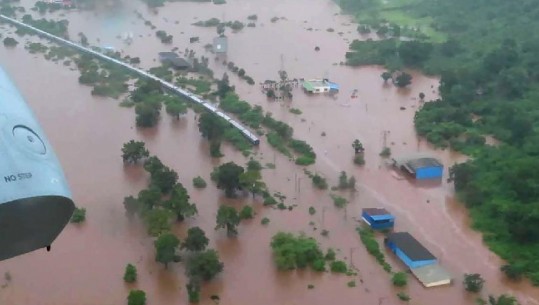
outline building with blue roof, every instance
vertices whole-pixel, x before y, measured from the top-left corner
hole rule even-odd
[[[391,215],[388,211],[382,208],[366,208],[362,210],[362,219],[373,229],[386,229],[394,227],[395,216]]]

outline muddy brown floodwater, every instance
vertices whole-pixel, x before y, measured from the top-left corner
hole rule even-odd
[[[389,277],[363,247],[355,230],[361,207],[384,206],[397,216],[396,229],[410,232],[435,254],[455,278],[453,286],[426,289],[410,276],[408,291],[413,304],[473,304],[475,296],[465,293],[462,284],[463,273],[480,273],[487,280],[484,291],[492,294],[513,293],[525,304],[538,304],[539,292],[526,283],[506,284],[498,270],[502,262],[483,245],[480,234],[471,230],[466,210],[453,197],[453,187],[444,180],[436,185],[396,179],[378,155],[386,141],[394,156],[416,152],[428,152],[437,155],[447,167],[466,158],[453,152],[436,150],[416,137],[413,126],[414,113],[420,105],[417,94],[424,91],[428,100],[437,97],[438,80],[413,72],[413,85],[407,90],[383,85],[380,67],[352,68],[340,65],[350,41],[359,37],[348,17],[341,15],[333,2],[322,0],[230,0],[224,5],[201,3],[169,3],[156,14],[138,2],[128,4],[121,10],[66,13],[72,38],[84,31],[92,44],[113,46],[127,54],[140,57],[144,68],[155,66],[157,52],[186,47],[211,58],[210,65],[218,77],[225,72],[224,65],[202,49],[215,35],[215,29],[194,27],[191,23],[213,17],[246,22],[248,15],[258,14],[257,27],[230,34],[228,60],[243,68],[258,82],[278,78],[278,70],[285,69],[292,78],[329,78],[341,85],[340,93],[334,98],[326,96],[309,96],[295,88],[293,102],[269,102],[257,86],[250,86],[229,73],[231,80],[242,98],[265,109],[294,128],[296,137],[312,145],[318,156],[316,164],[308,169],[324,174],[332,186],[336,184],[339,172],[344,170],[358,179],[358,192],[341,194],[351,200],[346,210],[335,209],[327,192],[315,191],[302,170],[263,142],[256,151],[256,158],[263,163],[276,163],[276,170],[267,169],[262,173],[270,189],[287,195],[286,203],[299,205],[292,211],[281,211],[262,207],[260,199],[226,200],[211,182],[203,191],[192,188],[191,179],[199,174],[208,181],[213,166],[230,160],[243,164],[247,159],[229,146],[222,147],[225,157],[220,160],[209,159],[207,143],[200,137],[192,111],[177,122],[164,115],[157,129],[143,130],[135,129],[133,109],[118,108],[118,100],[91,97],[90,88],[77,84],[78,72],[28,53],[21,44],[14,49],[0,48],[0,63],[14,79],[38,117],[61,161],[78,206],[87,207],[87,221],[81,226],[69,225],[53,245],[52,252],[38,251],[0,263],[0,274],[9,273],[13,279],[0,291],[0,304],[66,305],[125,304],[129,289],[136,287],[147,292],[148,304],[186,304],[184,271],[180,263],[166,269],[155,263],[152,241],[137,221],[129,222],[124,214],[123,197],[137,194],[147,183],[148,177],[140,167],[122,165],[120,151],[122,144],[131,139],[144,140],[151,152],[177,171],[199,209],[199,216],[173,228],[182,237],[187,227],[197,225],[205,230],[226,265],[223,274],[204,287],[201,304],[212,304],[209,295],[219,295],[222,304],[351,304],[400,304]],[[272,262],[269,244],[272,234],[281,230],[306,233],[317,238],[324,247],[339,249],[338,256],[359,269],[357,278],[307,272],[278,272]],[[222,203],[234,205],[253,204],[257,213],[255,219],[241,224],[238,239],[228,239],[223,232],[214,230],[216,209]],[[357,137],[366,147],[366,165],[361,169],[352,165],[353,151],[350,144]],[[138,283],[133,286],[122,283],[123,270],[128,262],[135,263],[139,273]],[[153,34],[159,28],[174,35],[174,44],[162,45]],[[124,45],[116,36],[133,31],[135,38],[131,46]],[[135,8],[158,28],[152,30],[132,13]],[[386,255],[394,268],[401,271],[404,267],[390,255]],[[299,108],[304,113],[298,116],[289,112],[289,107]],[[200,44],[189,44],[190,36],[200,36]],[[267,227],[259,224],[263,216],[272,220]],[[346,282],[356,279],[357,288],[348,288]],[[307,213],[311,205],[318,210],[313,217]],[[3,25],[2,33],[12,33],[14,29]],[[322,229],[330,231],[328,238],[319,235]],[[355,88],[360,98],[349,98]],[[22,0],[24,6],[34,5],[31,0]],[[273,23],[271,17],[285,17]]]

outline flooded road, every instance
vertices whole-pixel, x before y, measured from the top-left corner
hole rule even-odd
[[[201,138],[192,111],[177,122],[164,114],[157,129],[140,131],[135,128],[133,110],[118,107],[118,101],[91,97],[89,88],[78,84],[78,72],[30,54],[20,45],[14,49],[0,48],[0,63],[14,79],[36,114],[61,160],[78,206],[87,207],[87,221],[81,226],[69,225],[54,244],[51,252],[39,251],[0,263],[0,276],[8,271],[13,278],[6,288],[0,288],[0,304],[66,305],[71,304],[125,304],[129,289],[135,287],[146,291],[149,304],[186,304],[184,269],[178,263],[166,269],[154,262],[153,243],[139,223],[127,221],[122,203],[124,196],[135,195],[146,186],[148,177],[142,169],[134,166],[124,167],[121,161],[121,145],[131,139],[145,140],[149,150],[177,172],[199,210],[199,215],[174,228],[182,237],[189,226],[200,226],[211,240],[210,245],[218,250],[225,266],[223,274],[204,288],[201,304],[213,304],[208,296],[219,295],[222,304],[306,304],[349,303],[356,299],[362,304],[400,304],[389,276],[364,249],[355,230],[362,207],[384,206],[397,216],[396,230],[410,232],[428,248],[455,277],[453,286],[425,289],[410,275],[407,291],[414,304],[474,304],[474,296],[465,292],[461,284],[464,273],[480,273],[486,280],[485,293],[514,293],[525,304],[538,304],[539,292],[526,284],[507,284],[498,271],[501,261],[482,244],[480,234],[471,231],[465,208],[453,199],[452,186],[444,181],[439,185],[421,184],[395,178],[378,155],[386,143],[394,156],[427,151],[438,156],[447,167],[466,158],[448,151],[435,150],[415,136],[412,116],[421,103],[417,96],[424,91],[427,100],[437,97],[438,80],[413,73],[413,85],[407,90],[384,84],[380,76],[383,70],[377,67],[352,68],[339,65],[351,40],[359,37],[348,17],[339,15],[336,5],[328,1],[240,0],[219,6],[205,3],[172,3],[154,13],[135,1],[121,10],[96,14],[89,12],[66,13],[72,40],[82,30],[94,45],[111,45],[128,55],[141,57],[143,68],[155,67],[157,53],[177,47],[194,49],[197,53],[213,59],[202,47],[216,35],[215,28],[193,27],[190,23],[215,17],[229,21],[238,20],[246,23],[248,15],[257,14],[256,27],[229,34],[228,59],[245,70],[257,83],[278,78],[278,70],[285,69],[292,78],[328,78],[342,86],[338,97],[310,96],[295,88],[292,102],[269,102],[257,85],[251,87],[228,71],[230,79],[243,99],[259,105],[294,128],[296,138],[306,140],[317,152],[317,164],[308,168],[325,176],[330,185],[336,185],[339,172],[344,170],[358,179],[358,192],[341,194],[351,201],[346,210],[335,209],[327,192],[315,190],[301,168],[293,164],[263,141],[254,156],[263,163],[275,163],[276,170],[264,169],[263,176],[270,189],[287,195],[286,204],[298,204],[291,212],[262,207],[260,199],[228,200],[210,182],[205,190],[193,189],[191,179],[200,174],[207,182],[213,166],[232,160],[239,164],[247,162],[243,156],[228,146],[223,147],[224,159],[209,159],[207,143]],[[306,272],[281,273],[273,266],[269,244],[272,235],[281,230],[306,233],[317,238],[323,247],[339,248],[338,257],[360,269],[357,277]],[[216,210],[221,203],[235,205],[253,204],[257,213],[255,219],[241,224],[238,239],[229,239],[224,232],[214,230]],[[360,139],[366,148],[366,165],[360,169],[352,163],[353,151],[351,144],[355,138]],[[126,263],[135,263],[140,277],[136,285],[125,285],[122,278]],[[154,35],[155,30],[164,30],[175,36],[173,45],[163,45]],[[116,36],[132,31],[136,36],[132,45],[124,45]],[[221,61],[210,60],[210,66],[219,77],[226,71]],[[132,12],[136,9],[157,27],[152,30]],[[403,270],[403,265],[388,254],[387,258],[395,270]],[[189,44],[190,36],[200,36],[200,43]],[[259,224],[263,216],[271,219],[268,227]],[[304,112],[299,116],[289,112],[290,106]],[[348,288],[346,282],[356,279],[357,288]],[[307,211],[311,205],[318,211],[312,217]],[[351,100],[351,92],[357,89],[360,97]],[[320,235],[322,228],[330,232],[327,238]],[[272,17],[285,17],[272,24]]]

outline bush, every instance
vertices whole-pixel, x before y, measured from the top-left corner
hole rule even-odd
[[[407,285],[407,277],[406,273],[402,272],[395,272],[392,277],[392,284],[398,287],[402,287]]]
[[[3,41],[4,46],[9,47],[15,47],[18,43],[18,41],[11,37],[6,37]]]
[[[348,281],[347,286],[351,288],[356,287],[356,282],[353,280],[349,282]]]
[[[334,261],[336,257],[336,255],[335,251],[331,248],[330,247],[327,251],[327,252],[324,258],[329,261]]]
[[[524,274],[524,270],[523,266],[519,265],[511,264],[507,264],[502,266],[501,267],[500,269],[509,279],[514,280],[520,280]]]
[[[295,160],[295,164],[303,166],[307,166],[315,163],[315,159],[312,158],[307,156],[300,156]]]
[[[311,178],[312,180],[312,182],[315,187],[322,190],[327,189],[328,185],[326,179],[325,179],[317,174],[316,174]]]
[[[340,273],[345,273],[347,272],[347,268],[346,263],[345,263],[342,261],[332,261],[330,265],[331,272]]]
[[[205,188],[207,185],[206,181],[202,178],[203,177],[198,176],[194,178],[193,179],[193,186],[197,188]]]
[[[397,294],[398,298],[403,301],[408,302],[411,298],[404,292],[400,292],[398,293]]]
[[[261,220],[261,224],[264,225],[265,225],[269,224],[270,220],[269,218],[265,217]]]
[[[309,206],[309,210],[308,210],[310,215],[314,215],[316,213],[316,209],[315,208],[311,206],[310,208]]]
[[[361,166],[365,164],[364,156],[361,154],[356,154],[353,160],[354,164]]]
[[[485,281],[481,276],[481,275],[476,273],[474,274],[465,274],[463,283],[466,291],[477,293],[481,290],[483,286]]]
[[[384,147],[382,151],[381,151],[379,155],[382,157],[386,158],[390,156],[391,154],[391,149],[388,147]]]
[[[137,271],[135,266],[131,264],[127,264],[126,269],[125,267],[124,278],[123,276],[124,281],[128,283],[132,283],[136,281],[137,279]]]
[[[302,114],[302,111],[300,109],[294,108],[290,108],[289,111],[291,113],[298,115]]]
[[[391,273],[391,267],[385,260],[384,254],[380,250],[378,243],[374,238],[374,232],[370,229],[363,229],[358,227],[357,230],[360,235],[360,239],[365,246],[368,252],[375,257],[379,264],[383,266],[384,270]]]
[[[132,290],[129,292],[128,299],[128,305],[146,305],[146,295],[144,291],[140,290]]]
[[[279,232],[272,237],[271,245],[274,261],[278,268],[282,270],[290,270],[298,268],[302,269],[310,265],[315,271],[321,271],[325,265],[324,256],[317,243],[313,238],[307,237],[303,234],[296,236],[290,233]]]
[[[345,207],[347,203],[348,203],[346,199],[342,197],[337,195],[332,194],[330,195],[333,200],[334,205],[338,208],[341,208]]]
[[[84,208],[75,208],[70,221],[72,223],[80,223],[85,221],[86,211],[86,209]]]
[[[245,219],[252,219],[254,216],[253,208],[250,206],[245,206],[240,210],[239,215],[240,219],[244,220]]]

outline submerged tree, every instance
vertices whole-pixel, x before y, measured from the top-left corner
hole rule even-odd
[[[396,78],[395,81],[395,85],[398,87],[402,88],[407,86],[411,84],[412,78],[413,77],[409,74],[405,72],[401,72]]]
[[[130,140],[129,142],[123,144],[122,151],[122,156],[123,162],[136,163],[140,160],[149,156],[149,152],[145,147],[145,143],[141,141]]]
[[[219,259],[218,253],[214,250],[208,250],[201,252],[196,252],[189,256],[186,263],[186,272],[189,278],[196,283],[198,283],[203,280],[204,281],[208,281],[212,279],[219,273],[223,270],[223,263]]]
[[[357,139],[355,139],[352,144],[352,146],[354,149],[356,154],[361,153],[364,151],[364,148],[361,142]]]
[[[384,81],[384,83],[387,83],[388,80],[392,78],[392,74],[388,71],[386,71],[382,73],[381,76]]]
[[[212,180],[216,182],[218,188],[225,190],[226,197],[233,197],[236,190],[241,188],[240,177],[244,173],[244,168],[232,162],[228,162],[214,169],[211,175]]]
[[[155,261],[165,264],[165,270],[168,266],[168,263],[172,262],[176,260],[176,251],[180,243],[179,239],[173,234],[169,232],[160,235],[154,244],[156,250],[156,254]]]
[[[172,216],[170,211],[162,209],[154,209],[147,212],[145,216],[145,219],[147,227],[148,234],[154,237],[161,235],[162,233],[170,231],[171,219]]]
[[[482,288],[485,281],[481,276],[481,275],[476,273],[474,274],[465,274],[463,283],[466,290],[472,292],[479,292]]]
[[[128,299],[128,305],[146,305],[146,295],[144,291],[140,290],[132,290],[129,292]]]
[[[218,210],[216,218],[216,224],[215,230],[222,228],[226,228],[227,232],[229,236],[238,234],[237,230],[237,226],[238,226],[241,220],[238,213],[236,209],[232,207],[221,205]]]
[[[173,188],[169,199],[164,203],[164,207],[175,213],[176,217],[178,221],[183,221],[185,218],[195,216],[198,212],[195,204],[191,204],[189,201],[190,197],[187,191],[181,183],[177,183]]]
[[[181,246],[181,249],[185,249],[191,251],[203,251],[207,246],[209,242],[208,238],[206,236],[204,231],[198,227],[193,227],[188,229],[187,236]]]
[[[240,185],[251,193],[253,197],[254,198],[256,194],[262,194],[265,189],[265,184],[261,179],[261,175],[259,171],[246,171],[240,175],[239,180]]]

